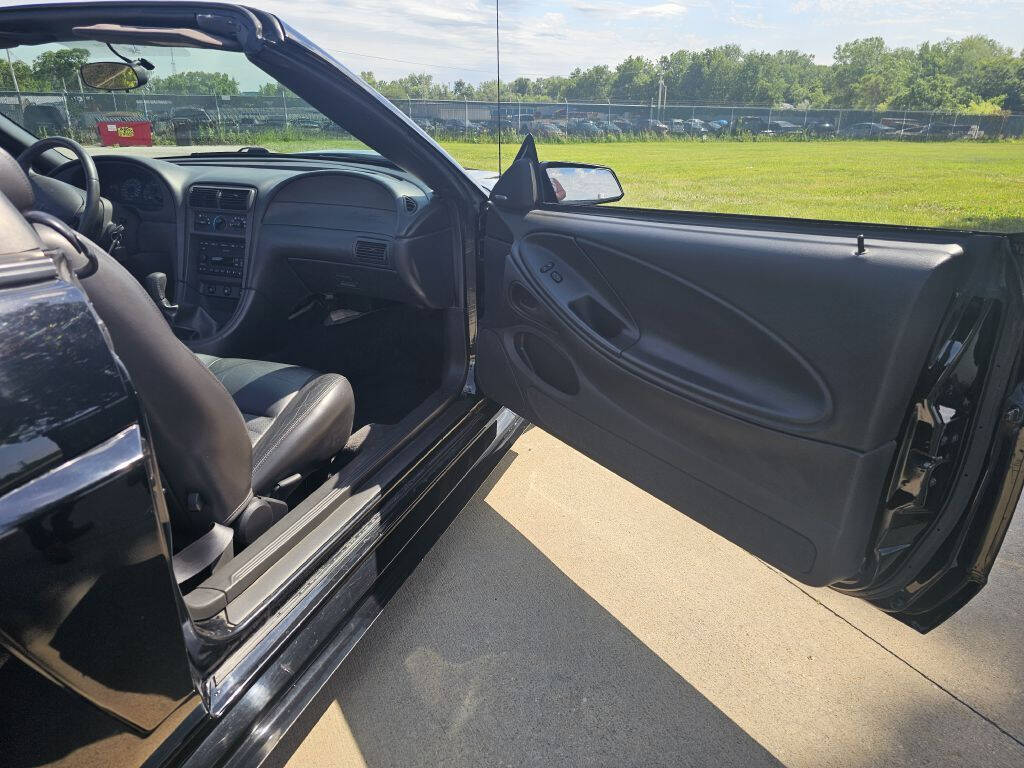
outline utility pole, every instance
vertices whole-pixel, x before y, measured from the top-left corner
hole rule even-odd
[[[11,57],[10,47],[6,51],[13,87],[16,93],[21,121],[24,121],[24,106],[22,97]]]

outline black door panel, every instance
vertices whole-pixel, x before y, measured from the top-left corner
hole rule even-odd
[[[515,214],[492,212],[484,253],[485,288],[476,370],[481,390],[663,500],[805,583],[824,586],[856,575],[868,551],[896,449],[919,380],[947,314],[971,293],[991,291],[1000,281],[1002,241],[995,237],[818,226],[703,225],[587,211],[545,209]],[[857,234],[866,234],[866,252],[857,254]]]

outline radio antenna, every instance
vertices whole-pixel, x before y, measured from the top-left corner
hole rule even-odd
[[[502,121],[501,98],[500,90],[501,86],[500,67],[500,39],[499,8],[500,0],[495,0],[495,17],[496,51],[497,87],[497,142],[499,175],[503,172],[502,163]]]

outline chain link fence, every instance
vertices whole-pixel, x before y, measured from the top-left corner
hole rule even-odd
[[[498,131],[510,138],[532,132],[540,142],[639,140],[682,138],[702,140],[731,138],[848,139],[873,139],[903,141],[1003,140],[1024,137],[1024,114],[977,115],[905,110],[892,111],[780,108],[766,106],[547,102],[513,102],[451,101],[404,99],[393,103],[430,134],[443,139],[492,141]],[[154,143],[193,145],[235,143],[260,144],[260,138],[314,140],[319,137],[347,138],[349,134],[295,96],[150,94],[146,93],[19,93],[0,90],[0,111],[37,135],[69,134],[84,144],[99,144],[104,125],[122,121],[148,122]]]

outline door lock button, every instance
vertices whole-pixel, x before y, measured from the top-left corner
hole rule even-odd
[[[554,265],[555,266],[553,261],[549,261],[540,268],[540,273],[546,273],[553,269]]]
[[[563,279],[561,274],[556,271],[551,271],[550,274],[551,279],[556,283],[560,283]]]

